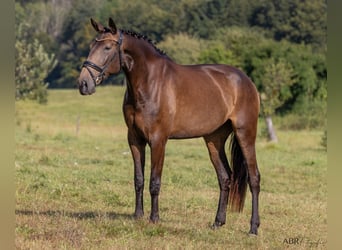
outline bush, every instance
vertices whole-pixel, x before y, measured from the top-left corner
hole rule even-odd
[[[16,41],[16,64],[15,71],[16,93],[16,99],[22,99],[29,98],[27,99],[37,100],[40,104],[47,103],[47,88],[48,84],[44,80],[48,74],[50,70],[55,64],[54,56],[52,54],[51,56],[46,53],[42,45],[36,39],[31,45],[25,41],[20,41]]]
[[[280,130],[296,130],[315,129],[320,129],[324,128],[325,124],[325,119],[319,116],[311,115],[305,113],[305,115],[301,114],[294,113],[290,113],[283,116],[275,116],[274,119],[275,117],[274,123],[276,123]]]
[[[15,58],[15,76],[16,92],[15,94],[16,100],[28,98],[28,99],[37,100],[40,104],[47,103],[47,88],[48,84],[45,80],[49,73],[55,66],[57,62],[56,62],[54,54],[47,53],[43,45],[35,38],[30,35],[31,27],[23,22],[16,25]],[[20,6],[16,4],[16,8],[20,14]]]

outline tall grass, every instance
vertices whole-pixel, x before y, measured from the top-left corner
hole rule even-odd
[[[49,104],[40,105],[30,101],[17,101],[16,106],[15,162],[16,188],[16,219],[15,244],[18,249],[251,249],[282,249],[286,248],[301,249],[315,248],[322,249],[327,248],[327,162],[325,149],[320,145],[321,131],[286,131],[278,130],[279,144],[270,144],[259,137],[257,145],[258,160],[261,173],[261,183],[260,206],[261,224],[258,237],[247,236],[251,211],[251,197],[248,192],[244,212],[240,214],[231,213],[227,214],[227,224],[215,232],[208,227],[214,220],[219,194],[217,179],[202,139],[168,141],[160,198],[160,209],[161,221],[156,225],[149,223],[150,199],[147,188],[145,192],[145,217],[141,220],[135,221],[132,217],[134,209],[134,194],[132,161],[126,139],[126,129],[122,115],[121,106],[124,91],[123,87],[101,87],[94,96],[81,97],[76,90],[54,90],[49,92]],[[147,151],[146,187],[149,179],[149,151]],[[299,239],[298,244],[293,245],[291,239]]]

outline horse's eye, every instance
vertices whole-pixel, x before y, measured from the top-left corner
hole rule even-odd
[[[111,49],[113,47],[111,46],[105,46],[105,50],[107,51]]]

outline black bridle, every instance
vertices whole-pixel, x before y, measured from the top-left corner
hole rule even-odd
[[[114,54],[110,60],[103,66],[101,67],[92,62],[88,60],[85,61],[82,66],[83,69],[83,67],[87,69],[94,82],[95,86],[99,85],[102,81],[103,81],[106,69],[109,67],[112,62],[116,57],[117,53],[114,53]],[[96,42],[99,42],[108,40],[113,41],[117,44],[118,48],[119,60],[120,69],[119,72],[121,71],[122,66],[121,49],[120,47],[122,43],[123,37],[122,33],[119,29],[119,40],[117,41],[113,39],[108,38],[106,39],[95,39]],[[100,73],[96,76],[94,76],[94,75],[90,69],[91,68],[99,72]]]

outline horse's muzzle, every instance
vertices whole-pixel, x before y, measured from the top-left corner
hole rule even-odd
[[[88,83],[86,83],[88,82],[84,80],[80,80],[78,86],[79,84],[79,91],[81,95],[90,95],[94,93],[95,92],[95,88],[94,86],[90,87]]]

